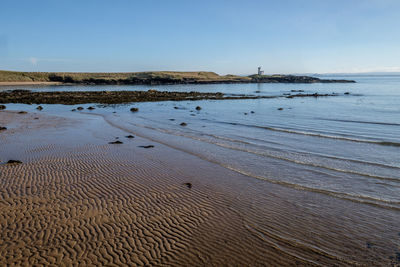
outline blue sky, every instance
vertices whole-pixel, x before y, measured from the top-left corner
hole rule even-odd
[[[267,73],[312,73],[386,71],[400,71],[400,0],[282,0],[276,1],[246,0],[204,0],[200,1],[180,0],[87,0],[83,1],[67,0],[0,0],[0,69],[31,71],[91,71],[122,72],[156,70],[196,71],[201,70],[213,71],[223,74],[253,74],[259,64]]]

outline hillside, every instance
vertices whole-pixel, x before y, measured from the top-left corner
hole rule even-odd
[[[146,72],[120,73],[86,73],[52,72],[27,72],[5,71],[0,71],[0,82],[54,82],[84,84],[172,84],[196,84],[219,83],[306,83],[331,82],[354,82],[346,80],[324,80],[317,78],[306,76],[280,75],[259,75],[243,76],[229,75],[221,76],[213,72],[178,72],[168,71]]]

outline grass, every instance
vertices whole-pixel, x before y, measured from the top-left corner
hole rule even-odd
[[[257,75],[243,76],[229,75],[221,76],[213,72],[182,72],[166,71],[144,72],[118,73],[83,73],[61,72],[27,72],[5,71],[0,71],[0,82],[58,82],[67,83],[90,84],[179,84],[214,83],[311,83],[322,82],[326,83],[339,82],[355,82],[348,80],[325,80],[313,77],[305,76],[283,75]]]
[[[120,73],[90,73],[48,72],[27,72],[5,71],[0,71],[0,82],[47,82],[56,81],[74,83],[142,83],[161,82],[170,83],[201,82],[234,82],[250,80],[248,77],[244,77],[232,75],[221,76],[213,72],[178,72],[168,71],[146,72]]]

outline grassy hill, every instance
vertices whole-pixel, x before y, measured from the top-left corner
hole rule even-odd
[[[330,83],[341,82],[339,83],[354,82],[347,80],[327,80],[306,76],[282,75],[259,75],[243,76],[229,75],[221,76],[213,72],[179,72],[167,71],[145,72],[121,73],[80,73],[58,72],[27,72],[5,71],[0,71],[0,82],[57,82],[66,83],[89,84],[177,84],[194,84],[227,83]]]
[[[122,73],[87,73],[39,72],[26,72],[4,71],[0,71],[0,82],[53,82],[76,83],[110,84],[157,84],[180,83],[211,83],[234,82],[249,82],[251,79],[247,77],[236,76],[232,75],[221,76],[213,72],[178,72],[168,71],[146,72]]]

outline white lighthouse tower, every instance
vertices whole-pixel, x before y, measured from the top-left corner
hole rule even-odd
[[[261,66],[259,66],[258,69],[258,75],[264,75],[264,71],[261,70]]]

